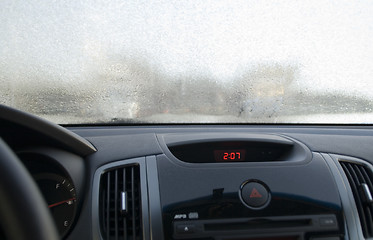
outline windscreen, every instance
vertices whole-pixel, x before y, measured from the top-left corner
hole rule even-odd
[[[28,1],[2,0],[0,4],[0,103],[41,116],[59,124],[95,124],[116,123],[120,124],[157,123],[348,123],[369,124],[373,122],[373,1],[291,1],[287,0],[201,1],[76,0],[56,1],[32,0]]]

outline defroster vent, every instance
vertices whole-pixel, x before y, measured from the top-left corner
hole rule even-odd
[[[339,161],[347,177],[351,187],[355,200],[361,224],[364,237],[367,238],[373,237],[373,201],[372,197],[373,189],[372,180],[373,182],[373,176],[372,172],[370,168],[357,162]]]
[[[138,164],[113,169],[102,174],[100,182],[100,188],[99,211],[101,234],[104,239],[111,240],[123,239],[124,240],[139,240],[143,239],[142,232],[140,185],[140,172]]]

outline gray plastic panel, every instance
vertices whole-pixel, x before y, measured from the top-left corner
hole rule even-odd
[[[261,142],[265,142],[276,143],[284,145],[292,145],[295,143],[285,138],[275,135],[265,134],[261,134],[249,133],[251,134],[243,133],[235,133],[229,132],[225,134],[218,133],[214,133],[202,132],[203,133],[187,134],[168,134],[160,135],[159,137],[163,138],[165,143],[169,147],[173,146],[191,144],[205,142],[228,141],[240,141]]]
[[[117,135],[111,136],[93,137],[88,137],[87,139],[94,143],[98,150],[96,153],[90,156],[89,160],[92,164],[101,165],[109,162],[116,161],[120,159],[127,159],[146,156],[159,154],[163,152],[162,151],[159,145],[155,135],[156,134],[149,134]]]
[[[230,132],[224,133],[211,133],[201,131],[203,132],[192,134],[163,134],[157,135],[159,143],[167,157],[168,157],[176,162],[184,163],[173,155],[169,149],[170,146],[182,145],[208,142],[231,141],[243,141],[251,143],[269,143],[287,146],[293,146],[292,150],[287,152],[286,156],[282,161],[274,162],[255,162],[255,164],[259,164],[271,166],[282,166],[285,164],[302,164],[311,161],[312,155],[311,151],[302,143],[296,140],[290,138],[277,135],[248,133],[234,133]],[[218,165],[222,163],[212,163]],[[210,163],[206,164],[211,167]],[[231,164],[237,164],[236,162]]]
[[[156,160],[156,156],[150,156],[146,158],[147,171],[148,187],[149,211],[150,229],[151,239],[164,239],[162,219],[161,203],[160,196],[159,187],[158,172]]]
[[[350,188],[348,181],[339,163],[335,159],[331,158],[329,154],[322,153],[322,155],[329,167],[331,171],[334,176],[337,187],[340,195],[342,206],[344,213],[346,232],[345,240],[352,239],[364,239],[362,234],[361,227],[359,227],[359,220],[351,189]]]

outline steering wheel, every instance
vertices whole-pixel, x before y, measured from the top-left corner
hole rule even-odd
[[[0,137],[0,216],[1,226],[7,238],[8,239],[27,240],[25,239],[46,240],[55,240],[59,239],[55,225],[44,199],[34,181],[26,169],[17,157]]]

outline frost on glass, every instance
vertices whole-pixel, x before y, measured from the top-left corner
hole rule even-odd
[[[170,2],[110,1],[46,1],[0,1],[0,103],[32,113],[62,124],[87,123],[303,123],[373,123],[373,92],[373,29],[373,2],[365,1],[354,3],[322,1],[318,3],[292,1],[238,1],[234,4],[230,1],[203,1],[199,2],[181,1]]]

